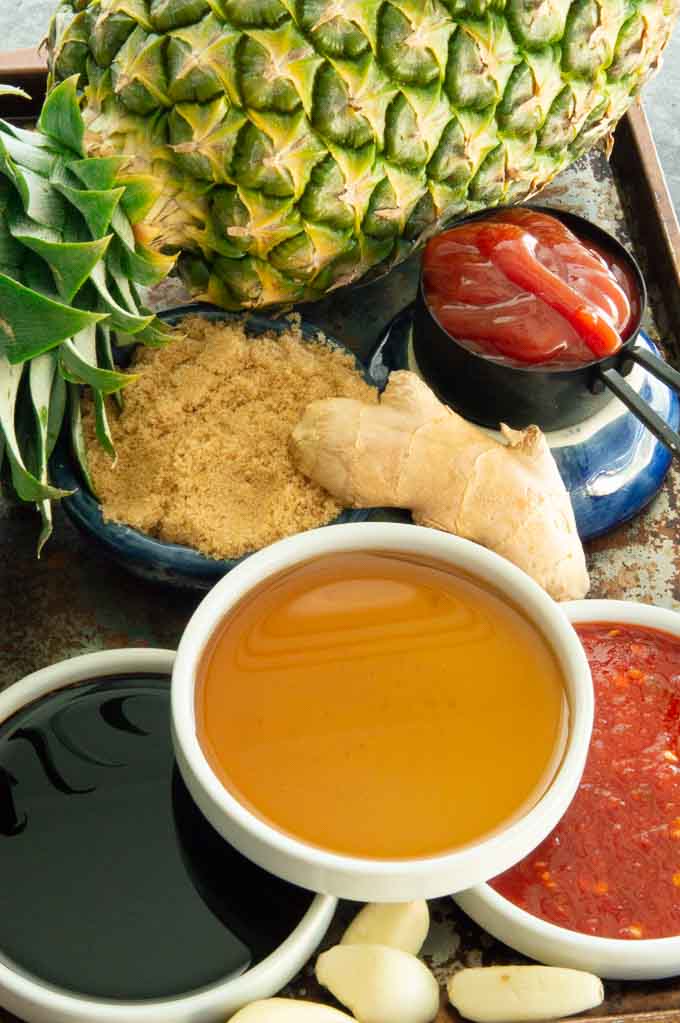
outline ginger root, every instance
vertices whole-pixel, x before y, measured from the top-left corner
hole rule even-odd
[[[369,405],[353,399],[333,398],[311,402],[293,432],[290,443],[293,459],[303,473],[349,507],[394,507],[410,509],[414,522],[444,530],[479,543],[507,558],[531,576],[556,600],[582,598],[588,591],[589,579],[569,497],[542,431],[532,426],[521,432],[502,425],[503,444],[443,405],[418,376],[405,370],[392,373],[379,405]]]

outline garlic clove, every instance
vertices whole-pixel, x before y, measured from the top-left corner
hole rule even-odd
[[[603,1001],[604,993],[601,980],[593,974],[577,970],[539,966],[496,966],[465,969],[453,975],[447,985],[450,1002],[462,1016],[477,1023],[522,1023],[526,1021],[551,1020],[581,1012],[599,1005]]]
[[[230,1023],[357,1023],[351,1017],[340,1011],[318,1003],[282,998],[272,998],[253,1002],[240,1010],[230,1019]]]
[[[382,945],[344,944],[336,946],[318,957],[316,968],[316,979],[331,991],[334,996],[351,1011],[360,1023],[429,1023],[438,1013],[440,1002],[439,987],[433,975],[421,961],[414,956],[399,949]]]
[[[341,945],[378,944],[393,947],[414,955],[419,953],[428,934],[430,922],[428,903],[424,900],[417,900],[409,902],[369,904],[363,907],[347,929],[341,941]]]

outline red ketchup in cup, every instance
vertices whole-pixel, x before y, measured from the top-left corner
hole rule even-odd
[[[615,354],[632,331],[640,315],[638,288],[628,268],[590,240],[580,240],[559,219],[528,208],[515,208],[459,225],[428,241],[423,258],[423,285],[428,306],[447,333],[476,352],[516,365],[547,364],[567,367],[588,363]]]

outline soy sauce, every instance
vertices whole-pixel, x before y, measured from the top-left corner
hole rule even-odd
[[[207,823],[192,802],[175,766],[169,728],[169,685],[166,677],[142,675],[100,679],[55,692],[27,706],[0,727],[0,953],[43,982],[84,995],[113,999],[140,1000],[173,997],[237,976],[273,952],[300,922],[313,896],[265,873],[235,852]]]

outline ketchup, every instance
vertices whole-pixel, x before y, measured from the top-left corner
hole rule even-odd
[[[428,241],[423,260],[424,290],[429,307],[448,334],[480,353],[517,364],[584,364],[615,353],[630,334],[640,315],[640,301],[637,286],[628,268],[591,241],[581,241],[557,218],[526,208],[516,208],[458,226]]]

